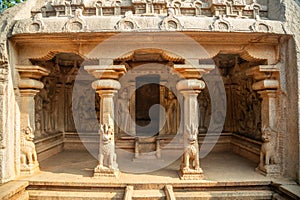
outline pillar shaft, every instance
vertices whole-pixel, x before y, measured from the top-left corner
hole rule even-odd
[[[22,90],[21,88],[20,92],[21,96],[20,101],[21,125],[21,129],[23,129],[29,126],[33,129],[34,132],[35,128],[35,103],[34,96],[37,94],[38,90]]]
[[[181,113],[183,114],[183,131],[184,151],[181,165],[179,173],[181,179],[203,179],[203,172],[200,166],[199,153],[198,138],[198,134],[199,118],[198,120],[199,112],[197,98],[198,95],[205,86],[204,82],[200,80],[194,79],[190,79],[186,80],[182,80],[178,82],[176,86],[179,91],[183,94],[183,109]]]
[[[264,90],[258,92],[262,98],[261,111],[262,128],[263,127],[269,127],[275,130],[277,130],[277,115],[278,111],[276,93],[278,92],[275,90]]]
[[[125,66],[121,65],[117,65],[105,66],[99,65],[101,66],[85,66],[85,70],[86,70],[96,78],[101,80],[97,80],[92,83],[92,86],[100,96],[100,129],[99,127],[100,142],[98,159],[99,163],[94,170],[94,177],[117,177],[119,173],[118,166],[116,161],[115,144],[114,139],[115,135],[114,124],[115,118],[114,113],[115,113],[113,100],[114,96],[120,88],[121,86],[117,80],[120,76],[124,74],[126,70]]]
[[[40,78],[49,74],[51,72],[46,69],[42,67],[38,66],[32,66],[17,66],[21,80],[20,78],[19,83],[19,88],[21,96],[20,99],[20,116],[21,120],[20,123],[21,129],[20,156],[21,168],[20,170],[22,175],[32,175],[34,172],[39,170],[39,166],[37,158],[37,154],[35,149],[35,145],[33,141],[34,137],[35,123],[35,103],[34,96],[44,87],[43,83],[39,81]]]
[[[257,91],[260,95],[262,99],[261,107],[261,111],[262,137],[263,143],[261,147],[260,156],[260,162],[256,170],[261,173],[267,176],[276,176],[280,175],[281,167],[280,169],[279,150],[279,142],[278,126],[277,122],[278,118],[277,91],[279,87],[279,68],[275,65],[260,65],[252,68],[248,70],[247,75],[251,75],[257,81],[252,86],[253,90]]]

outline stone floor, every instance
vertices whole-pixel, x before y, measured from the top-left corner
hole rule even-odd
[[[41,171],[29,178],[24,178],[31,181],[48,182],[54,181],[58,182],[62,181],[67,183],[74,182],[90,182],[94,183],[97,182],[102,183],[106,182],[121,183],[145,183],[149,182],[164,183],[175,183],[190,182],[188,181],[180,180],[177,174],[180,164],[180,159],[177,160],[170,165],[162,169],[152,172],[143,174],[125,173],[121,172],[118,179],[93,178],[93,168],[97,165],[97,160],[87,152],[75,151],[64,151],[40,163],[40,167]],[[229,152],[224,152],[222,153],[212,153],[203,159],[201,161],[201,165],[204,172],[204,179],[197,181],[203,183],[232,182],[268,182],[273,180],[260,174],[255,171],[256,164],[244,158]]]

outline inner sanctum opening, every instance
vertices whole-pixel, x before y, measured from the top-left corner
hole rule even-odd
[[[149,112],[152,106],[160,104],[160,88],[159,90],[160,77],[157,75],[150,76],[140,76],[136,78],[136,116],[135,120],[136,124],[136,136],[151,136],[158,135],[159,131],[159,110],[155,110],[150,113]]]

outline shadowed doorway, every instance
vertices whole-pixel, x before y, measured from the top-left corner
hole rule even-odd
[[[136,78],[136,125],[137,123],[136,130],[136,136],[146,136],[150,137],[158,134],[159,130],[159,110],[150,110],[151,107],[156,104],[160,104],[160,91],[159,87],[160,79],[159,75],[148,75],[144,76],[140,76]]]

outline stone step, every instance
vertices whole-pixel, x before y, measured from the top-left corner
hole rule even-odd
[[[179,191],[174,191],[174,193],[176,200],[209,200],[213,199],[224,200],[234,200],[238,199],[249,200],[260,200],[272,199],[273,192],[272,191],[262,190],[251,190],[237,191],[228,191],[224,190],[226,191],[188,191],[190,192],[183,191],[177,192]]]
[[[150,200],[151,199],[165,199],[166,196],[164,191],[162,190],[133,190],[132,198],[133,200],[144,199]]]
[[[96,191],[97,192],[89,191],[79,191],[81,192],[73,191],[57,191],[37,190],[29,190],[28,192],[29,196],[29,200],[51,200],[55,199],[66,200],[83,200],[81,199],[90,200],[96,200],[101,199],[105,200],[114,199],[123,199],[124,194],[125,193],[113,190],[112,189],[109,193],[108,191],[104,192]]]

